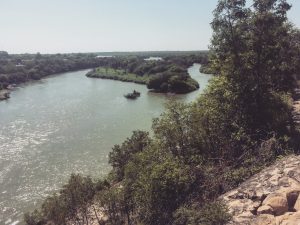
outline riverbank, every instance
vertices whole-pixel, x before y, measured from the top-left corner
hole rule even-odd
[[[159,52],[119,53],[110,53],[110,57],[106,57],[107,53],[103,54],[104,58],[98,53],[45,54],[11,54],[1,51],[1,62],[0,69],[2,72],[0,75],[0,89],[7,89],[8,86],[12,84],[19,84],[34,80],[38,80],[49,75],[100,67],[106,68],[110,67],[115,68],[117,73],[119,69],[127,71],[126,76],[119,77],[120,74],[116,73],[112,73],[113,77],[101,72],[103,78],[110,79],[115,79],[137,83],[146,84],[148,78],[145,75],[162,72],[172,68],[174,73],[183,68],[187,68],[193,62],[197,62],[201,63],[207,61],[207,52],[187,52],[183,53],[173,52]],[[163,62],[155,59],[155,57],[163,58],[167,59]]]
[[[96,78],[107,79],[116,80],[124,82],[131,82],[139,84],[143,84],[146,85],[149,81],[149,76],[147,75],[143,76],[139,76],[139,75],[133,73],[129,73],[124,70],[119,69],[107,68],[103,67],[99,67],[87,73],[86,76],[90,78]]]

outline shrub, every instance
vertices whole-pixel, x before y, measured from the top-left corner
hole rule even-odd
[[[226,207],[224,203],[217,201],[214,202],[205,204],[202,208],[198,206],[184,206],[180,208],[175,212],[174,217],[174,225],[224,225],[228,223],[231,219],[232,216],[228,213],[228,209]]]

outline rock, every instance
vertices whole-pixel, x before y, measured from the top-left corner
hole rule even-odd
[[[275,194],[271,194],[263,201],[262,205],[265,206],[269,205],[268,206],[272,207],[273,211],[276,216],[281,215],[287,212],[288,210],[288,203],[285,195],[280,193],[273,193]]]
[[[268,205],[264,205],[260,207],[257,209],[257,215],[267,214],[272,215],[274,215],[274,211],[272,207]]]
[[[299,195],[297,200],[296,201],[295,206],[294,204],[294,209],[298,212],[300,212],[300,195]]]
[[[245,213],[240,214],[239,218],[236,220],[235,220],[233,224],[235,225],[239,224],[244,225],[250,225],[250,220],[256,219],[255,218],[255,216],[251,213],[247,212],[243,212]]]
[[[292,188],[288,190],[287,189],[286,196],[288,203],[289,210],[294,210],[294,207],[300,193],[300,189],[296,189]]]
[[[241,225],[252,224],[261,224],[252,221],[263,221],[262,224],[271,224],[282,225],[274,222],[280,219],[287,225],[289,220],[292,221],[291,224],[298,220],[297,214],[300,210],[300,156],[290,155],[279,160],[270,167],[266,168],[243,183],[237,188],[221,196],[220,199],[224,201],[227,204],[229,211],[233,216],[233,221],[229,224],[237,224]],[[270,208],[267,207],[276,207],[270,215]]]
[[[286,215],[280,216],[275,218],[276,224],[281,225],[299,225],[300,223],[300,213],[293,213],[289,212],[285,214]]]
[[[260,201],[256,201],[251,204],[250,212],[254,215],[258,214],[257,213],[258,208],[261,206],[261,202]]]
[[[262,215],[261,215],[256,218],[252,221],[251,220],[251,225],[276,225],[275,218],[273,215],[264,214]]]

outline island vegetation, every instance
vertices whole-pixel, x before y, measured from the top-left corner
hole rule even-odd
[[[128,82],[132,82],[142,84],[146,84],[148,88],[157,92],[171,92],[179,94],[191,92],[199,88],[199,83],[190,77],[187,71],[188,67],[192,65],[196,62],[203,63],[207,62],[207,55],[202,53],[197,55],[179,56],[173,56],[163,57],[162,60],[145,60],[145,58],[136,56],[134,57],[117,57],[107,62],[107,64],[101,67],[95,69],[86,74],[87,76],[93,78],[98,78],[118,80]]]
[[[203,94],[194,102],[189,104],[170,102],[162,115],[153,121],[153,135],[143,131],[134,131],[132,135],[121,144],[114,146],[109,156],[109,162],[112,167],[111,173],[105,178],[96,180],[78,175],[72,175],[69,181],[59,192],[47,198],[40,209],[24,216],[27,225],[46,224],[50,221],[55,224],[88,224],[89,218],[96,217],[99,224],[192,225],[217,225],[226,224],[231,218],[224,204],[217,199],[221,194],[231,189],[281,156],[294,152],[299,154],[299,132],[292,119],[292,95],[300,69],[300,32],[288,22],[287,13],[291,6],[284,0],[275,0],[271,1],[255,0],[248,6],[244,0],[238,1],[219,0],[212,23],[213,33],[208,68],[216,74]]]
[[[86,76],[92,78],[97,78],[108,79],[117,80],[125,82],[131,82],[141,84],[147,84],[149,80],[149,76],[138,76],[137,74],[129,73],[126,71],[122,69],[116,69],[105,67],[98,67],[87,73]]]

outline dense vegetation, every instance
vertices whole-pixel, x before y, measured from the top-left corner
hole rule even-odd
[[[101,66],[116,68],[120,62],[125,63],[133,57],[131,53],[109,53],[110,55],[116,57],[98,57],[98,53],[62,54],[39,54],[41,53],[33,54],[9,54],[3,51],[0,51],[0,90],[6,88],[10,84],[16,84],[26,82],[26,81],[39,79],[49,75],[71,71],[94,68]],[[156,56],[171,57],[175,61],[181,62],[181,66],[191,65],[193,61],[196,62],[202,61],[207,62],[207,52],[148,52],[135,53],[139,56],[133,56],[140,61],[152,54],[152,56]],[[108,53],[99,53],[102,56],[108,55]],[[142,67],[138,72],[139,76],[142,71]]]
[[[146,75],[142,76],[138,76],[137,74],[129,73],[122,69],[115,69],[107,67],[98,67],[94,69],[86,74],[87,77],[93,78],[97,78],[108,79],[117,80],[125,82],[131,82],[140,84],[144,84],[146,85],[149,81],[149,76]]]
[[[0,57],[0,89],[6,88],[10,84],[16,84],[28,81],[29,80],[35,80],[52,74],[91,68],[95,67],[99,65],[99,59],[95,58],[95,55],[91,54],[61,54],[51,55],[33,54],[11,55],[5,52],[1,52]]]
[[[199,84],[188,75],[187,68],[196,62],[202,63],[206,63],[207,59],[207,54],[203,53],[198,53],[198,54],[182,56],[167,56],[160,60],[146,60],[142,57],[135,56],[127,57],[116,57],[109,60],[103,66],[93,70],[87,74],[88,77],[95,78],[111,79],[129,82],[133,82],[143,84],[147,84],[147,88],[160,92],[187,93],[195,90],[199,88]]]
[[[24,218],[28,225],[44,224],[48,221],[52,221],[56,224],[65,224],[69,221],[76,221],[76,224],[88,224],[86,212],[95,206],[108,217],[104,222],[98,216],[99,224],[125,224],[166,225],[170,224],[181,225],[223,225],[231,219],[222,202],[218,201],[218,196],[234,187],[265,166],[271,163],[279,156],[295,151],[296,147],[294,141],[298,131],[294,127],[291,117],[291,96],[295,83],[295,77],[299,76],[300,37],[299,32],[288,21],[286,15],[291,6],[284,0],[253,0],[250,8],[244,0],[219,0],[212,25],[214,31],[212,41],[209,67],[216,75],[205,92],[195,102],[188,104],[173,102],[169,103],[166,112],[153,121],[153,137],[142,131],[137,131],[121,145],[116,145],[109,156],[109,161],[113,169],[107,178],[101,181],[93,182],[88,178],[73,175],[68,183],[59,194],[48,198],[41,209]],[[79,180],[74,185],[74,177]]]

